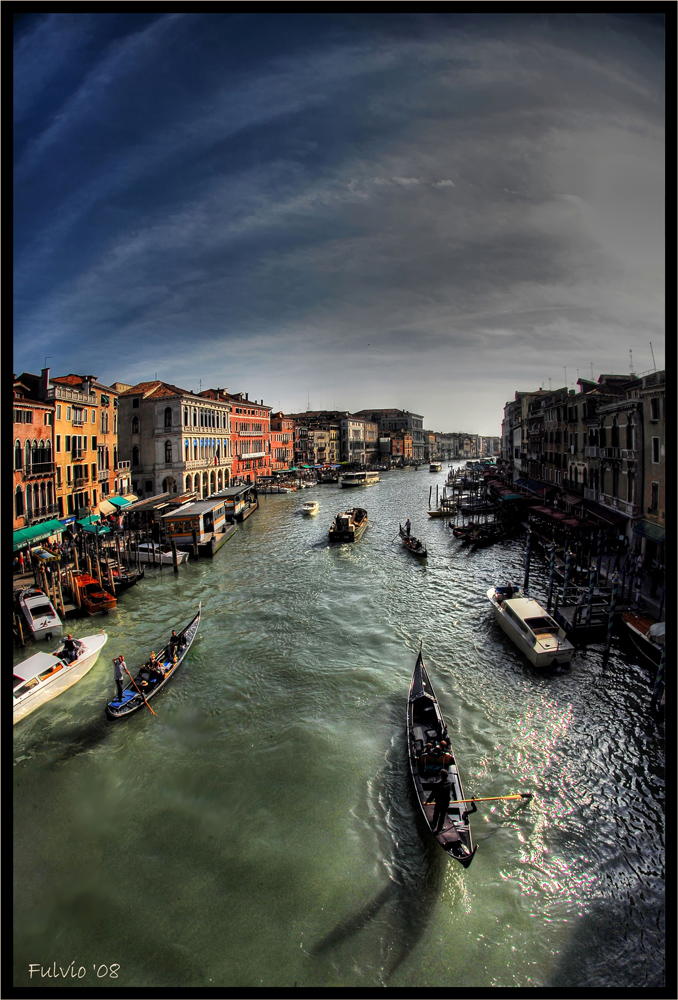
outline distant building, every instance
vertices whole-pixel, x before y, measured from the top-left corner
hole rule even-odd
[[[295,442],[295,420],[279,411],[270,415],[270,426],[271,468],[273,473],[291,468],[294,464]]]
[[[379,433],[398,431],[406,431],[412,435],[413,447],[413,458],[415,462],[420,463],[425,461],[425,448],[423,426],[423,416],[395,408],[368,408],[356,412],[354,416],[368,419],[377,423]]]
[[[263,405],[263,401],[249,400],[249,393],[229,393],[224,389],[207,389],[198,394],[207,399],[219,400],[229,405],[231,409],[230,437],[232,458],[232,475],[235,482],[254,483],[258,477],[272,475],[271,440],[271,407]]]

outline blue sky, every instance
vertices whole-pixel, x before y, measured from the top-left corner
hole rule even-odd
[[[504,403],[517,391],[568,384],[607,372],[640,372],[664,365],[664,26],[662,16],[594,13],[424,14],[358,13],[73,13],[29,13],[14,28],[14,371],[39,371],[47,359],[53,374],[92,373],[105,383],[162,378],[191,390],[220,385],[286,410],[399,406],[423,414],[428,429],[499,434]]]

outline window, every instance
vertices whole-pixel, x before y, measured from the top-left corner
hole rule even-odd
[[[659,493],[659,482],[651,482],[651,493],[650,508],[655,511],[658,509]]]
[[[137,397],[132,399],[132,408],[138,409],[139,408],[139,404],[140,402],[139,397]]]
[[[23,492],[21,486],[17,486],[15,496],[15,517],[23,516],[24,512],[24,499]]]
[[[62,471],[61,466],[57,466],[56,471],[56,483],[58,487],[61,487],[62,483]]]
[[[17,439],[15,442],[15,446],[14,469],[18,470],[22,469],[23,463],[23,451],[22,446],[20,440]]]
[[[164,428],[172,428],[172,410],[170,407],[166,407],[164,413]]]
[[[652,463],[657,464],[660,460],[660,456],[659,437],[652,437]]]
[[[61,404],[57,404],[56,407],[56,416],[59,421],[61,418]]]
[[[56,451],[57,453],[61,451],[61,435],[56,435]]]
[[[172,445],[171,441],[165,441],[165,463],[167,464],[172,462]]]
[[[650,401],[651,415],[651,421],[659,421],[659,397],[652,397]]]
[[[139,418],[136,414],[132,419],[131,426],[131,432],[134,434],[139,434],[140,424]]]
[[[140,464],[139,457],[139,450],[138,446],[133,446],[132,451],[132,466],[137,468]]]
[[[66,410],[66,420],[69,421],[71,420],[71,407],[67,407]]]
[[[153,482],[148,480],[146,481],[145,482],[145,492],[148,493],[152,493],[153,491]]]
[[[92,423],[96,423],[96,411],[93,409],[91,413],[91,421]]]

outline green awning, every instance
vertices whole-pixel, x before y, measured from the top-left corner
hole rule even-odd
[[[633,533],[638,534],[658,543],[664,543],[665,539],[665,529],[646,520],[641,520],[633,527]]]
[[[52,534],[61,533],[67,528],[59,519],[53,519],[30,527],[20,529],[13,532],[13,551],[23,548],[33,543],[46,539]]]
[[[96,515],[91,515],[83,519],[78,520],[76,523],[84,528],[87,524],[88,525],[96,524],[100,522],[101,518],[99,514],[94,514]]]
[[[108,496],[104,498],[110,503],[117,507],[124,507],[131,503],[132,501],[123,497],[117,496]]]
[[[81,526],[83,531],[89,533],[98,535],[102,535],[110,532],[110,527],[97,524],[93,523],[87,524],[83,524],[82,522],[78,522]]]

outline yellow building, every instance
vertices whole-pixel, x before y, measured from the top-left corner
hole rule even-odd
[[[96,381],[96,376],[82,376],[74,374],[50,378],[48,369],[43,369],[41,375],[42,398],[54,401],[54,457],[56,468],[56,499],[60,518],[77,518],[96,513],[102,500],[118,492],[128,491],[128,482],[118,464],[118,436],[117,391]]]

